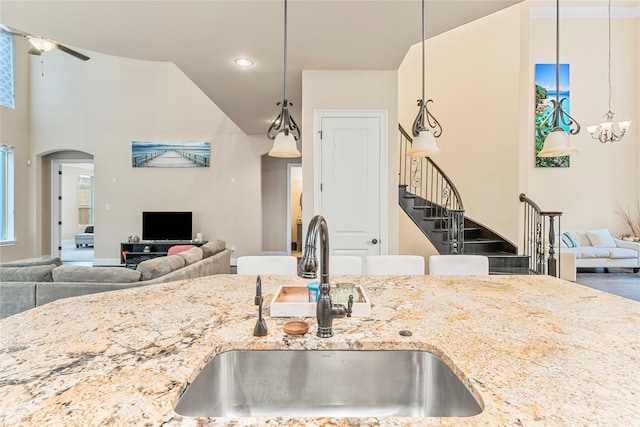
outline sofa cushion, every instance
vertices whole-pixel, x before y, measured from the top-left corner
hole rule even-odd
[[[52,273],[54,282],[75,282],[98,283],[128,283],[140,281],[141,273],[124,267],[93,267],[69,265],[63,265],[54,269]]]
[[[610,248],[583,247],[580,247],[575,250],[576,258],[584,259],[589,258],[609,258]]]
[[[48,265],[39,265],[24,267],[4,267],[0,268],[0,281],[7,282],[52,282],[52,272],[57,266],[53,263]]]
[[[174,245],[169,248],[168,251],[167,255],[174,255],[188,250],[196,246],[192,245]]]
[[[608,229],[604,228],[597,230],[590,230],[586,232],[586,234],[590,241],[592,246],[597,247],[615,248],[616,246],[615,242]]]
[[[185,262],[185,266],[190,265],[203,259],[203,250],[198,247],[192,247],[191,249],[178,253],[177,256],[184,258]]]
[[[610,254],[610,258],[617,259],[626,259],[630,258],[635,259],[633,258],[638,258],[638,252],[632,249],[622,248],[607,248]]]
[[[169,273],[185,266],[185,259],[177,255],[172,255],[170,256],[163,256],[150,259],[142,262],[138,265],[136,270],[140,272],[142,280],[151,280]]]
[[[201,246],[203,253],[203,258],[207,258],[220,252],[226,248],[226,242],[222,240],[212,240]]]
[[[34,258],[8,262],[0,264],[0,266],[5,267],[23,267],[38,266],[49,265],[53,264],[56,266],[62,265],[62,262],[58,256],[54,258]]]

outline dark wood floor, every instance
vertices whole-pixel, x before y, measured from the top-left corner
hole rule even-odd
[[[577,274],[576,283],[584,285],[602,291],[614,294],[640,302],[640,272],[634,274],[631,269],[611,269],[608,273],[601,269],[580,269]]]

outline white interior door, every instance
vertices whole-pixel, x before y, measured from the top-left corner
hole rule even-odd
[[[381,194],[383,189],[381,177],[387,169],[381,167],[381,117],[332,117],[324,116],[320,121],[321,179],[321,213],[325,218],[329,227],[331,253],[337,255],[356,255],[363,256],[380,254],[382,237],[381,228]]]

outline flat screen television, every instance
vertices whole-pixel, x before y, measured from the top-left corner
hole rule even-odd
[[[142,212],[142,240],[192,240],[192,212]]]

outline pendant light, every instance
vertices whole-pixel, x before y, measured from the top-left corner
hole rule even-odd
[[[559,0],[556,0],[556,93],[555,100],[551,100],[553,107],[550,113],[539,126],[537,131],[539,136],[544,136],[543,129],[547,123],[552,126],[552,130],[546,137],[542,150],[538,153],[537,157],[552,157],[563,156],[578,153],[577,149],[571,145],[569,134],[574,135],[578,134],[580,130],[580,125],[562,108],[562,104],[567,98],[559,98],[560,87],[559,82],[559,72],[560,68],[559,59]],[[560,125],[562,124],[569,127],[568,133]]]
[[[608,5],[608,88],[609,92],[608,105],[608,112],[604,115],[605,121],[597,125],[587,126],[587,130],[591,134],[592,138],[599,140],[601,143],[614,142],[620,141],[630,127],[632,122],[628,121],[615,122],[613,119],[614,114],[611,110],[612,87],[611,80],[611,0],[609,0]]]
[[[283,101],[276,104],[282,108],[279,114],[269,127],[267,134],[268,138],[275,141],[268,155],[272,157],[291,158],[296,158],[302,156],[296,145],[296,141],[300,139],[300,129],[291,116],[289,110],[292,105],[287,98],[287,0],[284,0],[284,94]]]
[[[435,139],[441,135],[442,129],[439,123],[435,118],[428,110],[427,104],[434,101],[430,100],[425,101],[425,1],[422,0],[422,33],[421,37],[422,55],[422,98],[418,100],[419,111],[412,125],[412,134],[414,138],[410,147],[407,151],[407,155],[411,157],[427,157],[441,152]],[[433,132],[425,126],[425,119],[428,126],[433,129]]]

